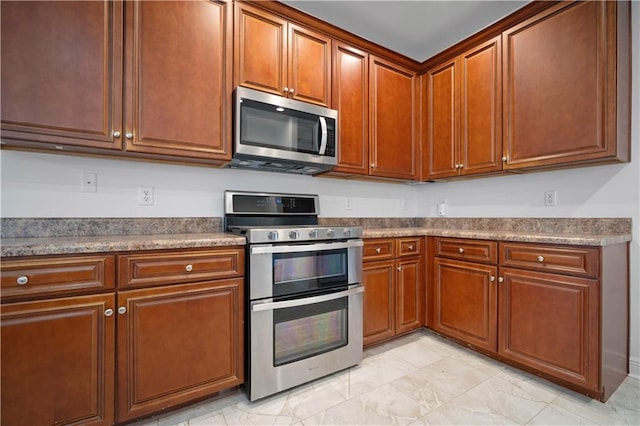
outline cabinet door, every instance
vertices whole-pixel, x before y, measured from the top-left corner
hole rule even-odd
[[[45,301],[6,304],[2,306],[1,326],[1,397],[3,426],[22,426],[63,424],[112,425],[114,420],[114,369],[115,337],[114,294],[83,296]]]
[[[47,143],[56,146],[70,145],[96,148],[121,149],[122,138],[114,137],[113,132],[122,129],[122,3],[118,1],[38,2],[3,2],[1,4],[1,114],[3,139]]]
[[[462,175],[477,174],[502,170],[502,124],[501,43],[500,37],[496,37],[461,55],[459,64],[460,80],[460,132],[458,161],[461,166],[460,171]]]
[[[414,72],[387,61],[372,56],[370,62],[370,171],[370,175],[374,176],[407,179],[417,179],[417,168],[418,148],[415,116],[417,95],[416,90],[416,77]]]
[[[459,129],[457,125],[459,112],[458,106],[459,100],[457,73],[458,61],[455,59],[427,72],[427,102],[426,111],[427,115],[425,144],[428,151],[429,171],[428,179],[436,179],[457,176],[458,172],[456,151]]]
[[[500,284],[499,295],[500,302],[499,313],[500,323],[498,352],[503,356],[538,371],[594,391],[598,391],[599,349],[599,290],[598,281],[594,279],[570,277],[561,275],[502,268],[501,272],[504,282]]]
[[[367,263],[363,264],[363,281],[365,289],[364,300],[364,337],[363,342],[365,346],[387,339],[395,335],[395,301],[394,288],[395,262],[391,260]]]
[[[434,296],[435,320],[433,326],[435,330],[482,349],[495,352],[497,348],[497,290],[495,280],[497,267],[493,266],[445,259],[435,258],[434,263]]]
[[[367,175],[369,170],[368,161],[369,156],[368,139],[368,54],[344,44],[334,41],[333,54],[333,80],[332,107],[339,111],[338,152],[337,166],[333,170],[334,172]]]
[[[289,40],[287,53],[289,66],[288,77],[289,97],[295,99],[328,107],[330,106],[331,88],[331,57],[332,53],[331,40],[328,36],[293,24],[289,24]]]
[[[628,73],[628,12],[616,14],[616,8],[628,8],[627,2],[572,2],[557,5],[503,33],[505,103],[504,107],[506,168],[534,167],[607,158],[629,161],[629,148],[625,125],[616,118],[618,113],[624,118],[628,109],[628,81],[618,73]],[[620,19],[619,29],[627,32],[616,39],[616,19]],[[625,62],[616,67],[616,48]],[[622,145],[618,148],[616,140]]]
[[[242,3],[235,3],[234,56],[234,84],[248,87],[282,96],[286,96],[284,89],[287,84],[287,58],[286,54],[287,34],[287,21],[269,13]]]
[[[120,292],[118,296],[118,307],[127,309],[125,313],[118,315],[118,421],[124,421],[196,399],[243,383],[243,281],[241,278]]]
[[[406,258],[397,260],[396,267],[397,271],[396,278],[396,325],[395,329],[396,333],[400,333],[412,330],[421,327],[423,322],[423,302],[424,304],[422,277],[422,257],[415,257],[413,258]]]
[[[231,93],[231,62],[227,60],[227,52],[231,52],[231,12],[229,3],[218,1],[171,2],[127,2],[127,9],[127,66],[127,134],[132,133],[132,137],[126,137],[128,151],[219,160],[231,159],[230,141],[231,117],[229,109]]]

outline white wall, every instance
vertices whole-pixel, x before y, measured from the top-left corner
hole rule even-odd
[[[437,199],[447,198],[449,216],[465,217],[633,217],[633,240],[631,244],[631,340],[632,374],[640,376],[640,185],[640,53],[633,57],[632,124],[632,163],[560,171],[421,185],[374,183],[233,170],[227,170],[115,160],[4,151],[0,154],[2,189],[0,210],[2,217],[181,217],[222,216],[222,192],[227,189],[318,193],[321,197],[321,215],[325,217],[400,217],[435,216]],[[80,193],[80,175],[82,171],[98,173],[98,193]],[[153,186],[155,190],[155,206],[137,206],[137,186]],[[640,2],[632,2],[633,42],[640,41]],[[557,190],[559,206],[554,208],[544,208],[543,193],[547,190]],[[345,210],[346,198],[351,200],[352,210]],[[634,53],[639,51],[634,44]]]

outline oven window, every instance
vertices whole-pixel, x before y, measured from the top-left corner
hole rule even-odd
[[[328,250],[314,252],[273,254],[273,294],[277,296],[286,295],[326,288],[333,286],[347,284],[348,278],[347,260],[348,252],[348,249]]]
[[[348,345],[348,296],[334,300],[308,305],[281,309],[274,311],[274,367],[310,357]]]

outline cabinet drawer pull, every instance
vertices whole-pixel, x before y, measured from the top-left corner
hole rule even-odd
[[[29,281],[28,277],[26,276],[19,276],[16,281],[18,285],[26,285]]]
[[[409,245],[408,247],[410,251],[413,251],[414,250],[414,246],[413,245]]]
[[[499,283],[501,283],[505,280],[504,279],[503,277],[499,277],[498,280]]]
[[[294,93],[294,89],[292,88],[290,88],[289,91],[289,93],[293,94]]]
[[[495,281],[495,277],[494,276],[490,276],[489,278],[490,282],[494,282]]]
[[[111,308],[105,310],[104,315],[107,317],[111,317],[114,313],[113,309],[109,309]]]
[[[126,134],[126,138],[129,139],[133,139],[133,133],[129,132],[127,133]]]
[[[501,158],[502,162],[506,162],[507,161],[507,157],[505,156],[504,156]]]
[[[121,136],[121,132],[119,131],[114,131],[113,136],[115,138],[119,138]]]
[[[288,93],[289,92],[289,88],[288,87],[284,87],[284,93]]]
[[[376,249],[375,247],[375,252],[379,254],[381,253],[381,249],[382,248],[378,247]]]
[[[464,250],[461,246],[458,250],[459,253],[462,254],[464,253]]]
[[[187,264],[189,265],[186,265],[185,269],[187,272],[191,272],[193,270],[193,266],[191,264]]]
[[[127,308],[123,306],[118,308],[118,313],[121,315],[126,313],[127,312]]]
[[[401,271],[402,269],[399,265],[397,268],[397,271]]]
[[[545,260],[543,256],[538,256],[537,259],[538,262],[544,262],[544,260]]]

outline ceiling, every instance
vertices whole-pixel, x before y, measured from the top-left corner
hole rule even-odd
[[[429,58],[515,11],[528,2],[524,0],[441,1],[427,0],[386,1],[368,0],[280,0],[282,2],[366,39],[421,62]]]

